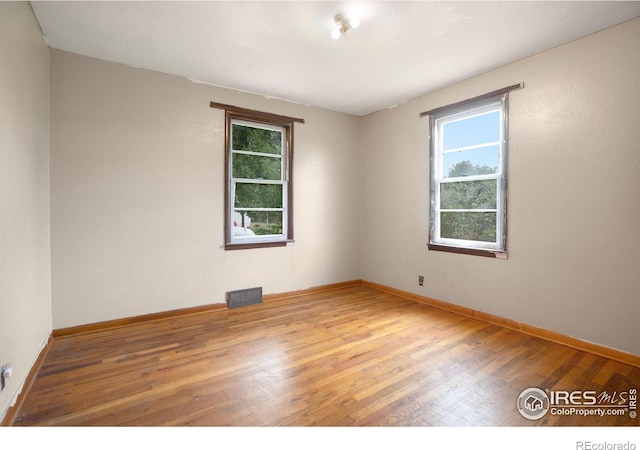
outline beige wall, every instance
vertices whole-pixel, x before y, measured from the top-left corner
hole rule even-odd
[[[366,117],[363,122],[363,243],[361,265],[364,279],[523,322],[640,355],[640,127],[640,18],[627,23],[421,97],[401,106]],[[418,113],[523,81],[526,87],[511,94],[509,182],[509,260],[501,260],[428,251],[428,179],[427,118],[420,119]],[[417,286],[418,274],[426,277],[424,287]]]
[[[360,166],[360,118],[195,83],[185,79],[53,50],[51,56],[51,202],[53,302],[53,326],[59,328],[224,301],[228,290],[262,286],[264,293],[286,292],[359,278],[361,181]],[[223,245],[224,159],[224,112],[208,105],[212,101],[302,118],[307,122],[295,125],[294,179],[295,246],[283,248],[225,251]]]
[[[13,377],[7,380],[6,389],[0,393],[0,421],[17,395],[32,365],[49,336],[52,328],[49,214],[49,61],[48,50],[40,34],[40,29],[27,2],[0,2],[0,364],[11,363],[14,370]]]

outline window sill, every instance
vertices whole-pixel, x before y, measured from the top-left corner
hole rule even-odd
[[[243,243],[225,243],[225,250],[237,250],[248,249],[265,248],[278,247],[293,246],[295,242],[294,240],[288,240],[284,241],[261,242]]]
[[[431,251],[437,251],[471,255],[478,256],[501,259],[508,259],[508,253],[505,251],[497,251],[481,249],[476,249],[460,247],[456,247],[436,244],[428,244],[428,249]]]

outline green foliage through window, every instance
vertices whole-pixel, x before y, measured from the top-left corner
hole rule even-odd
[[[234,124],[232,133],[233,145],[233,150],[273,154],[281,154],[282,148],[282,132],[280,131],[254,127],[243,125]]]
[[[441,209],[496,209],[497,205],[497,181],[493,180],[461,181],[441,184]]]
[[[445,238],[487,242],[495,242],[496,238],[496,213],[474,212],[441,212],[441,236]]]
[[[280,180],[282,176],[281,168],[282,170],[281,158],[277,158],[265,156],[250,155],[239,153],[234,153],[233,158],[233,165],[232,169],[234,178],[258,179],[271,180]]]
[[[282,208],[283,204],[283,186],[279,184],[236,183],[235,202],[234,206],[237,208]]]

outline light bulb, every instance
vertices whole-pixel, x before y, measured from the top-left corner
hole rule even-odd
[[[351,17],[349,20],[350,27],[354,29],[358,28],[360,24],[360,19],[356,17]]]
[[[335,40],[339,39],[341,35],[341,33],[339,29],[335,28],[331,30],[331,37]]]

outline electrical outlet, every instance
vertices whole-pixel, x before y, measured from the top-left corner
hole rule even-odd
[[[423,286],[424,282],[424,276],[419,276],[418,278],[418,282],[420,286]]]
[[[0,368],[0,391],[4,390],[6,383],[6,379],[11,377],[12,375],[12,367],[8,364],[6,364],[1,367]]]

